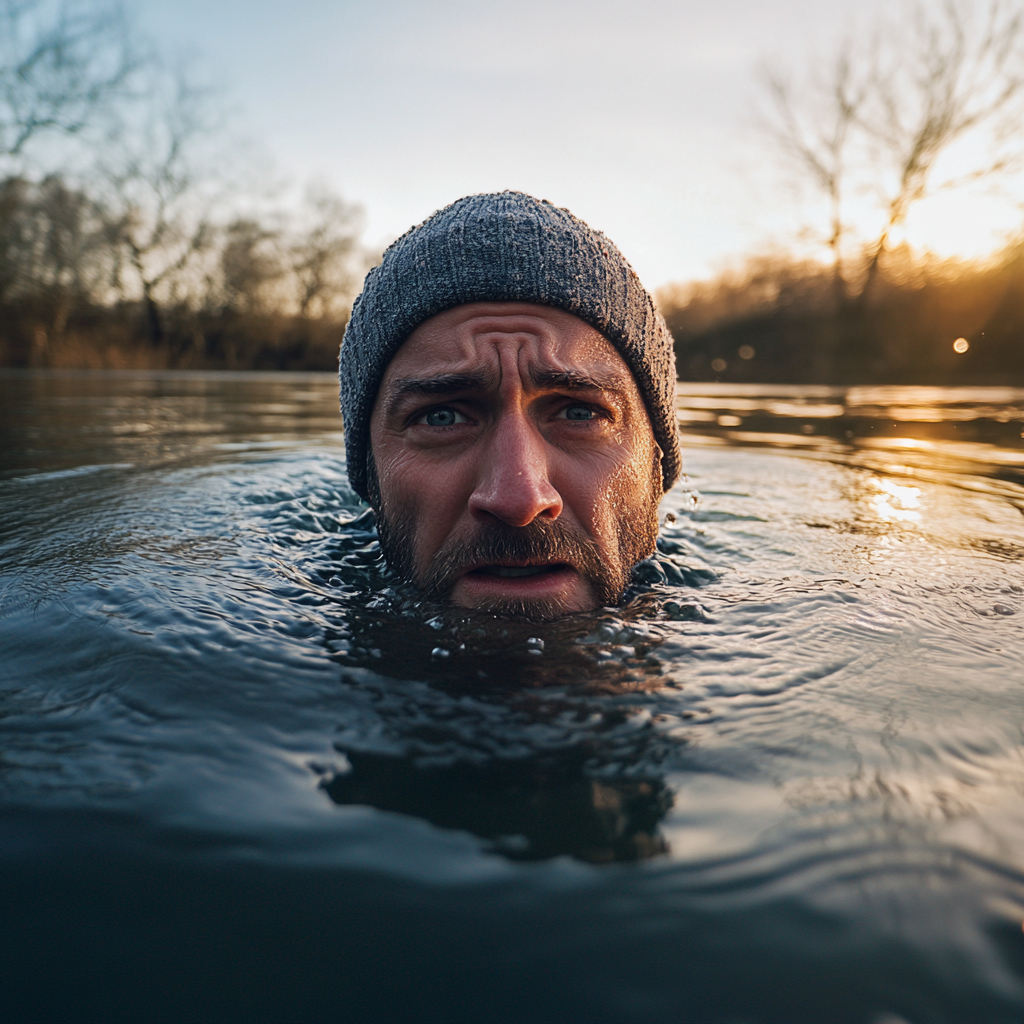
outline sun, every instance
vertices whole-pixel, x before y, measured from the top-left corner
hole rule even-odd
[[[914,250],[933,253],[938,256],[977,259],[990,255],[1005,244],[1008,234],[1020,221],[1019,210],[1015,215],[1007,200],[994,195],[950,191],[938,193],[921,201],[912,207],[902,230],[893,233],[892,242],[906,241]]]
[[[979,169],[994,159],[984,140],[975,134],[957,141],[937,162],[930,175],[926,197],[911,205],[906,221],[892,234],[891,243],[906,242],[912,249],[948,258],[981,259],[1000,251],[1012,235],[1019,234],[1022,226],[1022,209],[1020,198],[1024,193],[1024,167],[993,174],[979,173]]]

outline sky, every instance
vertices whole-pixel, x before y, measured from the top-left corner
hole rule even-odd
[[[270,180],[325,184],[366,209],[365,241],[381,246],[440,207],[465,194],[513,187],[567,207],[613,239],[649,287],[701,278],[797,237],[807,215],[756,127],[757,68],[763,64],[800,69],[847,31],[859,32],[882,5],[878,0],[531,0],[501,3],[490,0],[174,0],[128,0],[138,26],[168,54],[188,56],[201,75],[216,85],[231,114],[231,132],[253,141],[254,162]],[[915,228],[924,244],[949,252],[988,248],[1007,222],[1006,208],[931,204]]]

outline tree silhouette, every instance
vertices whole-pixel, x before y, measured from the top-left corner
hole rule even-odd
[[[1020,4],[993,0],[981,14],[962,0],[905,7],[895,17],[877,25],[862,39],[846,38],[834,53],[816,62],[801,81],[777,72],[761,73],[768,105],[760,119],[772,146],[789,170],[829,202],[829,226],[823,239],[830,250],[839,293],[858,291],[861,303],[868,298],[891,243],[894,230],[905,223],[912,207],[927,196],[1000,174],[1018,166],[1024,151],[1024,18]],[[851,271],[849,199],[860,192],[875,196],[881,214],[877,230],[857,252],[856,271]],[[936,183],[937,164],[953,145],[971,138],[977,162],[967,173]]]
[[[132,74],[145,62],[131,38],[120,7],[78,3],[67,4],[57,8],[31,0],[5,0],[0,6],[0,156],[10,159],[20,156],[31,142],[46,133],[77,134],[90,125],[101,112],[122,94]]]

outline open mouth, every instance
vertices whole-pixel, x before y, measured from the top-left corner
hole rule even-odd
[[[565,563],[551,563],[553,564],[529,565],[489,565],[481,566],[473,570],[469,575],[481,575],[502,578],[518,578],[536,576],[560,572],[572,568]]]
[[[530,564],[525,560],[516,564],[502,563],[479,564],[460,575],[449,595],[454,604],[470,607],[497,608],[514,613],[541,613],[542,618],[555,617],[594,604],[588,584],[570,561],[534,562]]]

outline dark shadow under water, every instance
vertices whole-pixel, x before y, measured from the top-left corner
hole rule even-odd
[[[448,766],[422,766],[413,758],[349,751],[350,771],[324,780],[324,790],[338,804],[360,804],[423,818],[440,827],[466,830],[493,843],[493,849],[512,859],[534,860],[566,855],[593,863],[639,860],[667,852],[667,842],[658,833],[658,824],[672,806],[672,794],[662,779],[600,782],[587,776],[583,766],[586,752],[582,751],[479,764],[459,763]]]

